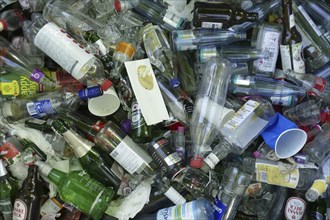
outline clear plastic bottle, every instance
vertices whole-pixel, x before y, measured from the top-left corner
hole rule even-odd
[[[4,11],[0,14],[0,32],[4,30],[13,31],[17,30],[17,29],[21,28],[24,20],[23,12],[21,10],[17,9],[13,9]]]
[[[227,109],[224,107],[226,99],[228,85],[232,69],[229,60],[218,58],[212,58],[205,66],[203,77],[197,95],[194,109],[190,125],[190,134],[192,138],[194,156],[191,160],[190,165],[195,168],[201,168],[203,157],[206,151],[210,150],[210,144],[214,141],[215,137],[219,132],[223,118],[226,113]]]

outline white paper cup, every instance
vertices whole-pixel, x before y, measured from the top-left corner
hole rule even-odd
[[[114,88],[112,87],[111,87],[107,90],[103,92],[105,93],[101,96],[89,99],[88,102],[88,108],[91,113],[97,116],[105,116],[110,115],[117,111],[120,106],[120,100]]]
[[[280,158],[288,158],[296,154],[302,149],[305,144],[307,140],[307,135],[305,131],[301,129],[297,128],[293,128],[285,131],[280,134],[277,139],[275,145],[275,152],[277,157]]]

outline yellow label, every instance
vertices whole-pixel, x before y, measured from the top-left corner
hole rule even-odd
[[[11,81],[13,82],[1,82],[0,85],[0,90],[2,95],[7,95],[18,96],[19,94],[19,85],[17,81],[15,80]]]
[[[298,169],[294,169],[294,170],[288,173],[282,173],[278,165],[269,164],[263,163],[256,163],[256,175],[257,181],[264,182],[269,183],[267,184],[282,186],[292,188],[296,188],[297,185],[299,180],[299,171]]]
[[[324,193],[326,191],[327,187],[326,181],[321,179],[316,179],[318,180],[315,180],[311,188],[312,189],[313,189],[319,193],[320,194]]]
[[[39,88],[39,84],[31,80],[24,76],[20,76],[20,83],[21,95],[23,96],[27,96],[36,94],[40,91],[43,91],[41,90],[43,89]]]

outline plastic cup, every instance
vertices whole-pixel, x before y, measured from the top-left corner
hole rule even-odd
[[[111,87],[107,90],[103,92],[105,93],[101,96],[89,99],[88,102],[88,108],[91,113],[95,115],[100,117],[110,115],[117,111],[120,106],[120,100],[114,88],[112,87]]]
[[[288,158],[298,153],[302,148],[305,144],[307,140],[307,133],[303,130],[298,128],[296,124],[291,121],[277,112],[272,121],[273,121],[261,134],[265,142],[270,148],[274,150],[278,158]]]

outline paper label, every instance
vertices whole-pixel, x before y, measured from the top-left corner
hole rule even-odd
[[[285,209],[285,216],[287,220],[299,220],[303,219],[304,214],[306,209],[306,205],[305,201],[300,198],[296,197],[290,197],[287,201]]]
[[[132,148],[132,146],[136,146],[135,145],[134,141],[133,143],[127,135],[121,142],[110,154],[123,168],[131,174],[135,173],[145,162],[143,158],[135,152]]]
[[[176,29],[179,28],[179,27],[183,21],[183,19],[179,16],[172,12],[168,10],[167,11],[163,19],[163,21]]]
[[[163,194],[167,197],[175,204],[177,205],[182,204],[186,201],[184,197],[175,189],[172,186]]]
[[[260,71],[267,72],[274,72],[275,70],[278,55],[279,51],[279,46],[281,33],[277,32],[273,32],[267,31],[263,39],[262,45],[260,49],[264,51],[268,51],[269,53],[269,57],[260,59],[254,61],[254,66],[256,66]]]
[[[318,27],[317,26],[307,13],[301,5],[299,6],[298,7],[298,8],[304,17],[313,29],[318,36],[321,36],[322,34]]]
[[[164,159],[165,163],[169,166],[171,166],[181,161],[183,159],[177,154],[179,153],[175,152],[171,154]]]
[[[292,171],[288,173],[282,173],[280,170],[279,166],[278,166],[274,164],[269,164],[261,162],[257,162],[256,165],[255,169],[256,173],[256,180],[261,182],[265,182],[269,184],[274,185],[282,186],[292,188],[296,188],[297,185],[299,180],[299,169],[295,169]]]
[[[163,97],[158,86],[158,84],[150,63],[150,59],[141,59],[143,60],[129,61],[124,63],[129,77],[130,82],[142,113],[147,125],[151,125],[156,124],[169,119],[169,117],[166,106],[164,102]]]
[[[317,181],[316,179],[311,187],[311,189],[312,189],[319,193],[319,195],[323,194],[326,191],[327,187],[326,181],[321,179],[317,179]]]
[[[51,22],[43,26],[40,30],[35,37],[34,44],[74,77],[74,78],[78,79],[82,79],[93,64],[96,58],[80,44],[62,29],[55,24]]]
[[[44,91],[44,89],[42,85],[35,82],[24,76],[20,76],[19,74],[11,73],[12,74],[7,74],[0,77],[0,89],[1,95],[6,96],[26,96],[36,94],[36,93]]]
[[[55,114],[56,113],[53,108],[50,100],[40,100],[42,101],[31,102],[27,103],[26,106],[27,110],[31,117],[36,117],[38,118],[43,117],[47,115]]]
[[[202,22],[202,28],[218,29],[221,29],[223,25],[223,23],[215,22]]]
[[[224,127],[230,130],[234,130],[238,128],[243,122],[245,120],[252,115],[254,111],[259,105],[259,103],[255,101],[251,100],[249,100],[235,113],[233,117],[227,121],[224,125]]]
[[[204,162],[208,164],[211,169],[215,169],[213,168],[217,165],[215,164],[218,164],[220,160],[219,159],[215,154],[211,153],[204,159]]]
[[[64,207],[54,198],[49,198],[42,206],[40,212],[41,215],[43,216],[52,214],[56,214]]]
[[[290,29],[294,27],[295,25],[295,21],[294,14],[291,14],[289,17],[289,25]]]
[[[213,210],[214,215],[214,219],[218,220],[222,219],[223,215],[225,214],[227,210],[227,206],[223,204],[223,203],[217,196],[213,204],[213,206],[214,212]]]
[[[98,39],[100,40],[97,40],[94,44],[98,46],[99,52],[100,54],[104,56],[105,55],[109,52],[107,48],[104,44],[103,40],[102,39]]]
[[[187,203],[181,204],[179,205],[167,208],[161,209],[157,212],[157,220],[171,220],[175,219],[186,220],[198,220],[196,216],[195,217],[196,208],[198,207],[195,207],[195,202],[189,202]]]
[[[292,66],[293,68],[293,70],[298,73],[305,73],[305,64],[301,56],[302,48],[302,43],[299,43],[291,45],[292,53],[292,58],[291,56],[290,49],[290,45],[280,45],[281,58],[282,62],[282,70],[284,71],[288,69],[292,70]],[[291,57],[293,62],[292,64],[291,59]]]
[[[14,204],[13,215],[13,220],[26,220],[27,214],[27,207],[25,203],[21,200],[20,199],[16,199]]]

